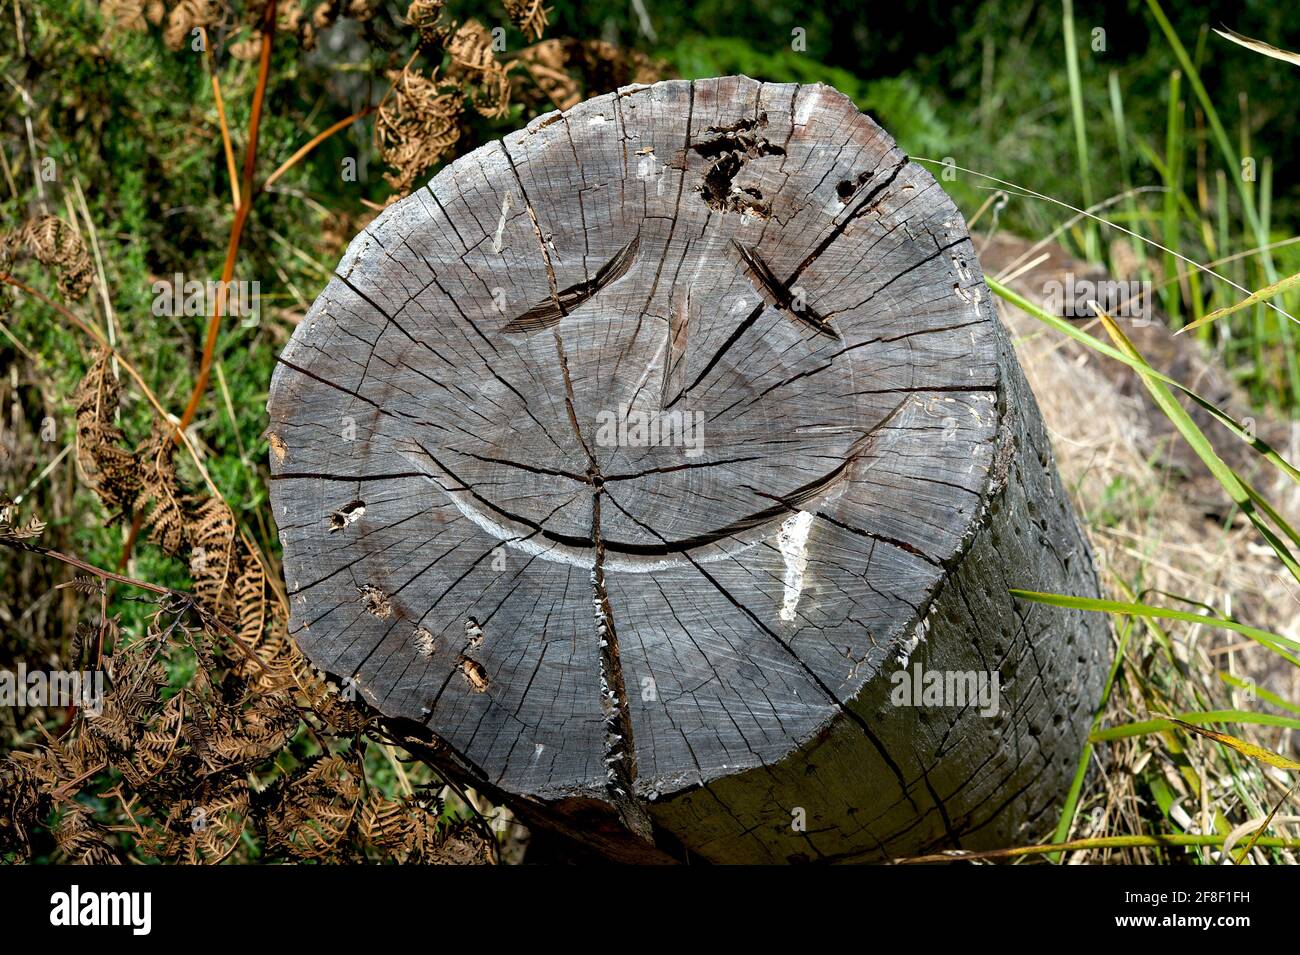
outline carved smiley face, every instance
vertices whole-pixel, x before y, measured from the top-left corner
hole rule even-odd
[[[671,84],[599,98],[468,155],[379,218],[356,241],[286,351],[271,397],[272,427],[287,451],[273,466],[296,639],[323,670],[354,675],[366,698],[386,713],[420,720],[507,791],[595,795],[637,818],[637,794],[675,792],[709,775],[779,757],[837,715],[906,635],[974,518],[993,452],[998,357],[987,304],[960,292],[980,285],[963,224],[932,181],[842,97],[821,87],[782,87],[739,81]],[[335,437],[342,417],[352,420],[354,441]]]

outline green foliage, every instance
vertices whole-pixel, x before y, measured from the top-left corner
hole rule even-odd
[[[955,162],[1078,205],[1117,196],[1131,187],[1160,187],[1108,206],[1103,215],[1198,262],[1225,260],[1215,270],[1247,290],[1300,271],[1300,243],[1273,249],[1271,266],[1252,249],[1293,237],[1300,219],[1300,128],[1294,122],[1295,69],[1222,42],[1207,31],[1221,16],[1210,2],[1163,3],[1167,32],[1144,0],[1076,3],[1073,14],[1077,64],[1067,71],[1060,0],[991,3],[897,0],[886,15],[847,0],[792,4],[772,0],[645,3],[649,27],[626,0],[557,0],[548,35],[608,39],[664,58],[684,78],[740,72],[767,81],[831,84],[876,118],[910,155]],[[205,318],[154,315],[154,283],[160,279],[220,275],[233,209],[216,108],[204,56],[191,50],[169,52],[157,34],[107,28],[96,4],[77,0],[24,1],[22,48],[7,4],[0,33],[0,145],[9,173],[0,177],[0,230],[8,232],[41,209],[94,226],[117,340],[166,409],[179,415],[196,378]],[[255,327],[227,323],[217,345],[218,366],[196,422],[205,466],[244,529],[275,564],[278,543],[268,505],[264,406],[277,353],[369,211],[388,197],[366,120],[331,138],[255,202],[234,277],[261,283],[263,314]],[[256,170],[260,179],[323,128],[370,102],[411,51],[398,19],[407,4],[393,0],[370,34],[354,30],[345,53],[304,55],[291,41],[275,47]],[[87,340],[42,304],[26,296],[3,319],[0,368],[23,366],[22,352],[40,357],[20,409],[28,439],[51,413],[57,434],[38,444],[29,468],[5,476],[19,491],[76,438],[71,393],[88,364]],[[1292,330],[1278,313],[1260,304],[1198,330],[1257,401],[1294,413],[1300,404]],[[77,481],[70,455],[27,499],[48,522],[50,542],[103,568],[118,565],[125,531]],[[1170,314],[1189,320],[1242,299],[1245,293],[1207,275],[1179,277],[1180,259],[1147,248],[1141,275],[1158,281]],[[242,160],[257,67],[220,54],[217,65],[236,154]],[[1247,0],[1232,27],[1292,49],[1300,49],[1300,30],[1284,4]],[[978,223],[1037,237],[1051,232],[1070,214],[1049,203],[1012,195],[1005,208]],[[135,549],[133,575],[165,586],[188,587],[188,568],[151,547]],[[996,183],[963,172],[942,183],[969,216],[991,199]],[[145,439],[156,415],[132,385],[122,406],[121,425],[132,443]],[[400,781],[391,764],[372,749],[365,758],[371,776],[393,795]],[[522,119],[519,107],[498,124],[475,118],[467,143],[489,139]],[[506,22],[500,6],[471,0],[451,7],[493,25]],[[128,629],[140,627],[148,609],[117,594],[112,606]],[[103,330],[111,323],[97,287],[76,309]],[[53,281],[28,262],[17,277],[52,294]],[[1062,236],[1075,252],[1089,250],[1092,228],[1075,227]],[[1098,226],[1096,251],[1116,262],[1115,231]],[[58,178],[38,188],[32,160],[53,159]],[[1231,160],[1237,152],[1256,159],[1257,180],[1245,182]],[[1106,505],[1131,491],[1116,477],[1096,521],[1114,521]],[[289,758],[307,760],[320,748],[301,733]],[[202,481],[182,455],[177,464],[187,485]],[[338,173],[345,157],[357,159],[358,182]],[[1300,295],[1289,294],[1276,303],[1300,315]],[[1209,115],[1216,115],[1232,148],[1224,150]],[[0,575],[12,580],[12,555],[1,555]],[[189,673],[180,663],[171,680],[183,683]],[[1181,63],[1168,34],[1187,51]],[[511,30],[512,52],[525,41]],[[1198,99],[1194,77],[1212,102]]]

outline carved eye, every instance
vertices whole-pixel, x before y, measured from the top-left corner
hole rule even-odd
[[[554,327],[565,315],[569,314],[602,290],[627,274],[638,250],[640,239],[639,233],[599,269],[594,277],[571,286],[535,306],[509,322],[502,330],[502,334],[523,335]]]
[[[732,243],[739,253],[751,282],[765,301],[785,314],[836,340],[842,340],[840,334],[817,312],[802,302],[796,302],[796,297],[786,283],[780,281],[754,248],[745,246],[733,238]]]

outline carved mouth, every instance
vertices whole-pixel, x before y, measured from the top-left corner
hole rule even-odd
[[[725,559],[775,535],[791,514],[815,509],[815,503],[832,496],[870,446],[874,435],[888,424],[910,399],[906,397],[854,443],[841,463],[824,474],[784,495],[776,495],[752,489],[756,496],[772,500],[772,505],[737,517],[711,531],[682,538],[667,539],[614,503],[629,519],[659,539],[659,543],[636,543],[603,537],[600,543],[607,568],[642,574],[668,566]],[[398,450],[433,482],[462,514],[507,546],[544,559],[589,568],[597,565],[597,545],[591,536],[568,534],[547,527],[545,522],[501,507],[463,478],[445,462],[446,454],[436,454],[421,442],[411,440]],[[607,492],[607,486],[618,482],[640,480],[668,470],[682,470],[692,465],[605,476],[593,471],[585,475],[553,469],[524,468],[534,472],[574,482],[597,496]],[[505,468],[519,468],[515,462],[478,455],[467,455],[482,461],[491,461]],[[717,466],[720,462],[704,462],[694,467]],[[574,500],[584,489],[575,489]]]

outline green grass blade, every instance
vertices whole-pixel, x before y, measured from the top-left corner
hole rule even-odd
[[[1074,25],[1073,0],[1063,0],[1063,28],[1066,63],[1072,119],[1074,130],[1084,208],[1091,208],[1093,204],[1088,147],[1082,96],[1082,87]],[[1096,227],[1090,221],[1085,228],[1085,256],[1090,261],[1098,261],[1098,239]]]
[[[1285,656],[1296,666],[1300,666],[1300,660],[1285,651],[1300,651],[1300,642],[1281,635],[1222,618],[1170,608],[1156,607],[1145,604],[1011,589],[1011,595],[1035,602],[1070,609],[1131,615],[1145,618],[1179,620],[1232,631],[1243,635]]]
[[[1220,670],[1218,675],[1222,681],[1271,704],[1294,713],[1300,714],[1300,707],[1284,699],[1271,691],[1226,672]]]
[[[1221,732],[1204,728],[1195,724],[1176,719],[1173,721],[1185,731],[1204,737],[1226,746],[1248,757],[1275,767],[1288,770],[1300,770],[1300,763],[1249,742]]]
[[[996,280],[986,276],[986,283],[993,292],[1009,303],[1021,309],[1040,322],[1098,352],[1124,364],[1136,371],[1150,375],[1167,385],[1177,388],[1204,409],[1239,438],[1247,443],[1258,453],[1285,473],[1295,482],[1300,483],[1300,472],[1265,442],[1252,434],[1242,425],[1211,402],[1181,383],[1157,371],[1144,360],[1138,360],[1116,349],[1058,316],[1052,315]]]
[[[1267,830],[1280,809],[1291,797],[1297,788],[1294,784],[1285,794],[1276,801],[1261,825],[1255,830],[1249,842],[1238,855],[1235,864],[1241,865],[1253,850],[1263,832]]]
[[[1246,298],[1232,305],[1217,309],[1178,330],[1175,334],[1179,334],[1217,320],[1268,300],[1300,284],[1300,272],[1280,280],[1256,291]]]
[[[1268,245],[1268,232],[1264,219],[1260,213],[1250,184],[1242,174],[1242,157],[1233,146],[1230,139],[1197,69],[1163,10],[1158,0],[1147,0],[1147,5],[1184,71],[1210,125],[1214,140],[1229,168],[1228,172],[1235,181],[1247,222],[1257,245],[1262,247]],[[1297,356],[1289,321],[1285,315],[1279,315],[1279,328],[1293,400],[1300,402],[1300,360]],[[1277,283],[1279,277],[1271,254],[1266,250],[1261,253],[1260,261],[1263,267],[1267,284]]]
[[[1035,846],[1026,846],[1002,849],[952,852],[894,859],[896,863],[906,864],[951,863],[958,859],[983,859],[1012,858],[1070,851],[1117,848],[1164,847],[1222,847],[1227,841],[1227,835],[1215,835],[1172,833],[1138,835],[1108,836]],[[1300,840],[1273,836],[1259,838],[1255,844],[1261,848],[1300,848]]]
[[[1178,212],[1178,199],[1182,194],[1182,169],[1183,147],[1182,140],[1184,103],[1181,98],[1181,73],[1176,70],[1170,74],[1164,169],[1165,187],[1162,215],[1162,240],[1166,250],[1164,257],[1166,274],[1173,275],[1178,272],[1177,256],[1180,244],[1181,224]],[[1166,310],[1171,328],[1181,325],[1183,283],[1175,283],[1167,288],[1164,297]]]
[[[1276,47],[1256,39],[1244,35],[1225,27],[1226,28],[1215,28],[1214,32],[1220,36],[1257,53],[1296,65],[1300,65],[1300,54]]]
[[[1209,470],[1232,500],[1242,511],[1296,579],[1300,582],[1300,566],[1286,545],[1260,518],[1249,493],[1232,469],[1223,462],[1199,428],[1163,382],[1151,373],[1152,370],[1113,319],[1093,303],[1093,309],[1121,351],[1146,366],[1145,370],[1138,370],[1142,380],[1158,406]]]
[[[1215,142],[1230,168],[1229,172],[1235,180],[1249,224],[1258,239],[1262,234],[1262,226],[1253,196],[1240,175],[1240,158],[1230,139],[1197,69],[1163,10],[1158,0],[1147,0],[1147,4],[1180,64],[1210,124]],[[1266,244],[1266,240],[1261,240],[1259,244]]]
[[[1269,714],[1237,710],[1222,710],[1216,711],[1179,713],[1169,717],[1116,725],[1090,734],[1090,740],[1095,743],[1166,732],[1177,727],[1179,723],[1198,725],[1205,725],[1214,723],[1273,726],[1300,730],[1300,719]]]
[[[1300,549],[1300,532],[1287,521],[1284,516],[1280,513],[1246,481],[1238,476],[1255,504],[1275,526],[1285,534],[1296,547]]]

